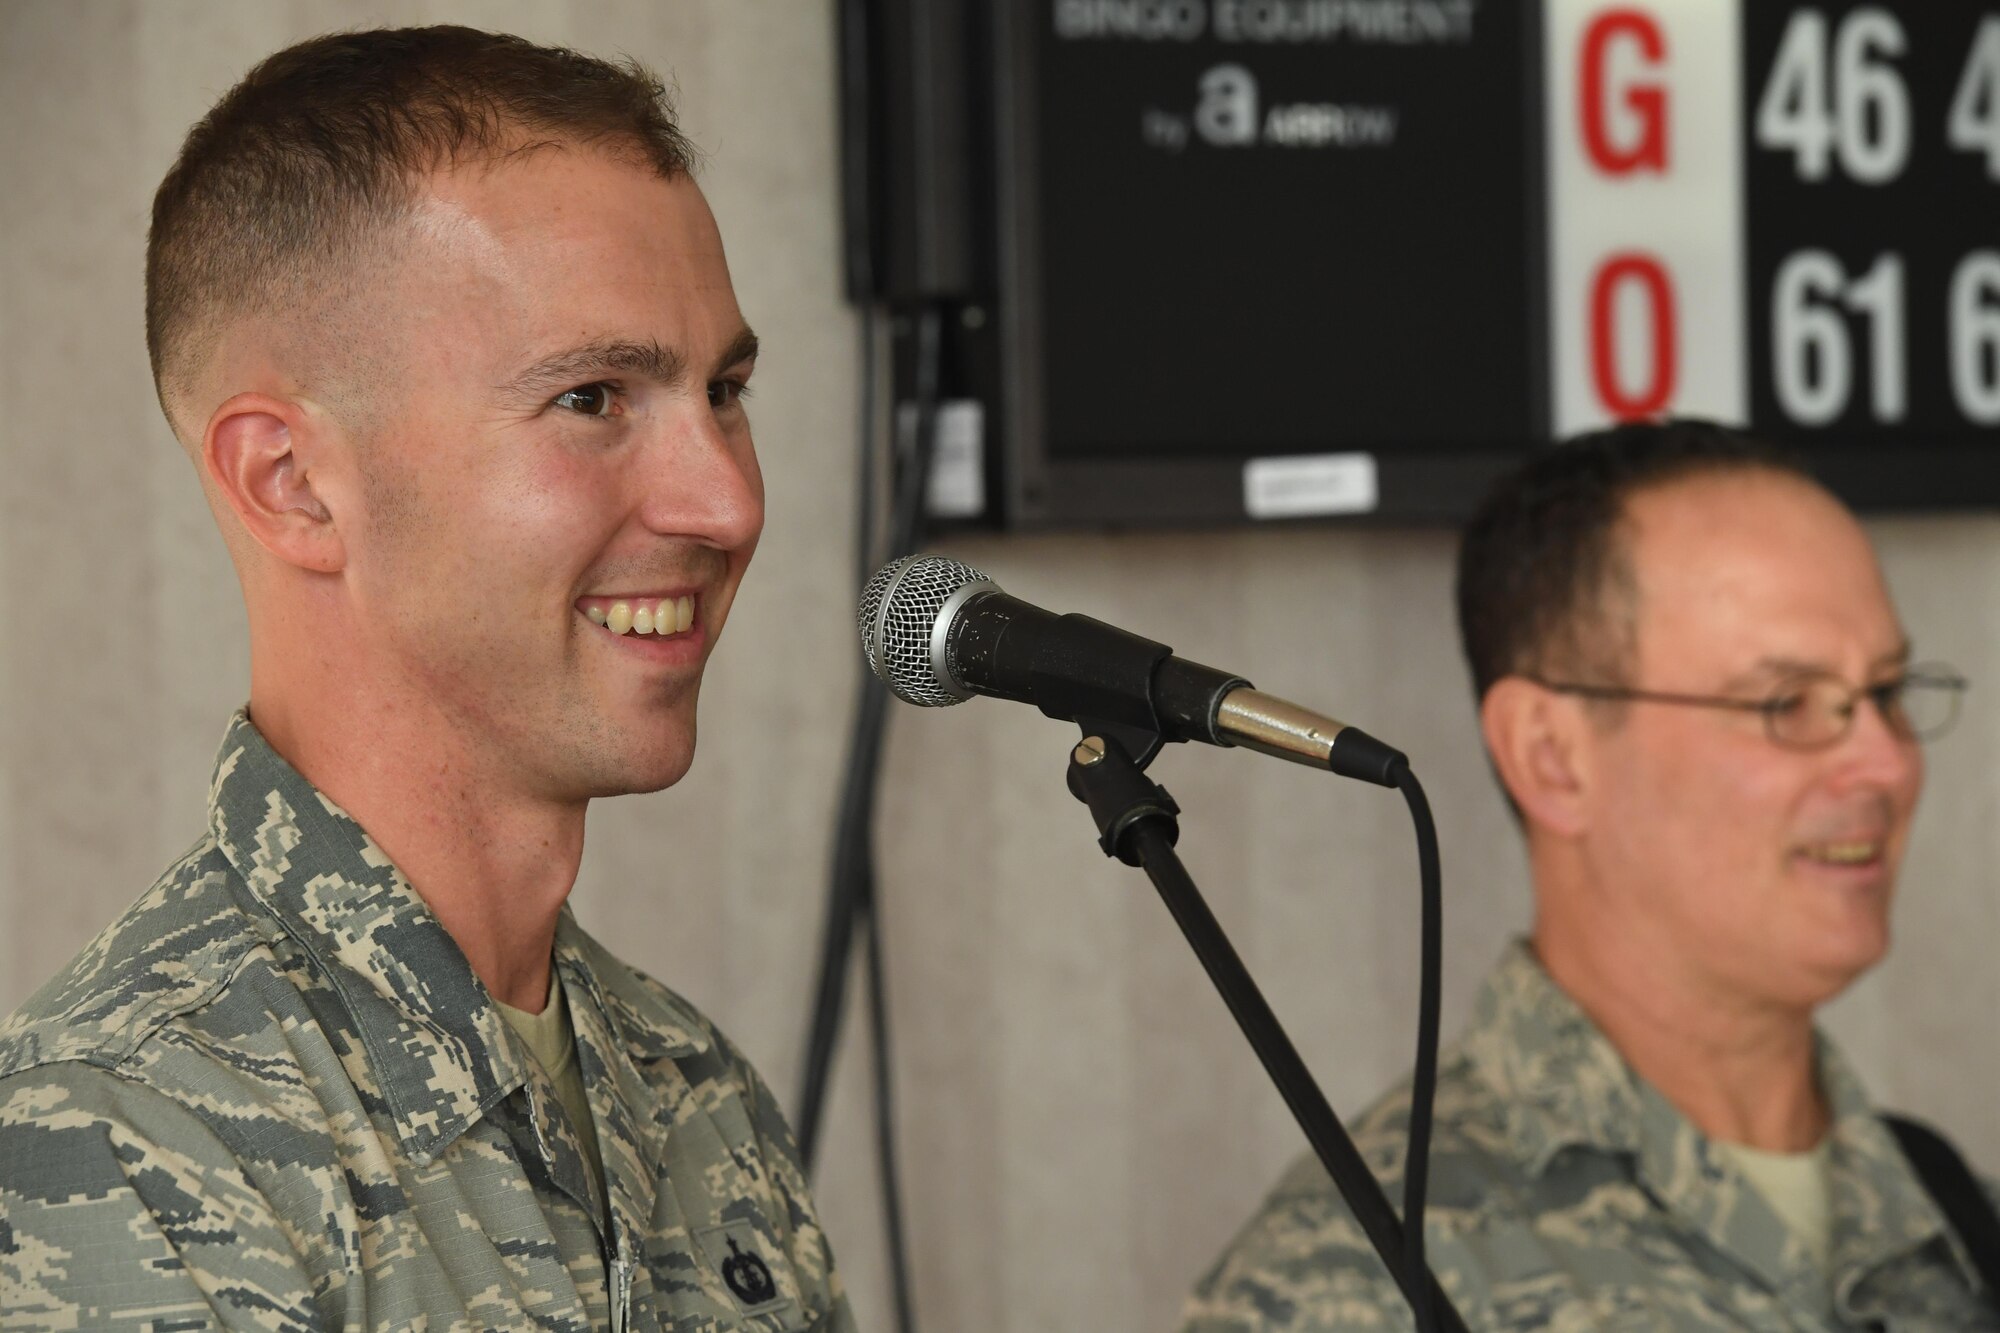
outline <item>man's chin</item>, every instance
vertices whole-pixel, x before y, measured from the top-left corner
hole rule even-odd
[[[592,792],[593,798],[656,792],[675,785],[686,775],[692,765],[693,751],[691,745],[676,753],[665,754],[621,765],[614,771],[600,775],[600,788]]]
[[[1798,960],[1794,984],[1800,992],[1796,998],[1814,1009],[1835,999],[1881,962],[1888,952],[1889,939],[1887,927],[1874,930],[1859,929],[1841,932],[1837,937],[1821,940],[1809,957]]]
[[[626,733],[613,743],[591,747],[570,755],[568,780],[557,783],[581,799],[591,799],[654,792],[674,785],[684,777],[692,766],[695,748],[693,725],[675,726],[669,734]]]

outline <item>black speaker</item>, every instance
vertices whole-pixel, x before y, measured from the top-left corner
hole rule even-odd
[[[986,6],[973,0],[838,0],[845,267],[850,300],[898,306],[927,302],[970,300],[995,286],[991,249],[991,158],[989,16]]]

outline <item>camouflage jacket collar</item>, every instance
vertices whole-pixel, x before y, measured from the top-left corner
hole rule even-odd
[[[1648,1112],[1639,1079],[1574,1002],[1549,979],[1523,940],[1514,942],[1485,981],[1460,1044],[1482,1078],[1500,1094],[1513,1156],[1539,1177],[1563,1148],[1580,1145],[1616,1153],[1639,1154]]]
[[[343,1002],[348,1031],[328,1035],[344,1046],[359,1088],[373,1091],[387,1107],[405,1151],[420,1166],[429,1162],[483,1114],[530,1079],[532,1061],[455,942],[398,870],[356,821],[320,792],[269,745],[243,711],[231,720],[218,756],[209,802],[211,830],[218,846],[261,906],[323,969]],[[588,1023],[609,1074],[636,1119],[649,1113],[645,1084],[629,1063],[690,1055],[706,1048],[699,1022],[684,1012],[669,1026],[640,1022],[622,969],[605,967],[600,948],[578,929],[566,909],[557,931],[556,968],[589,1002],[576,1008],[579,1031]]]
[[[674,1081],[660,1079],[642,1066],[708,1051],[709,1043],[695,1018],[674,1002],[664,1023],[658,1014],[667,997],[640,992],[635,977],[577,925],[567,908],[559,917],[554,960],[558,977],[572,998],[573,1037],[595,1120],[609,1201],[596,1200],[594,1183],[582,1175],[579,1155],[570,1178],[600,1206],[607,1202],[617,1234],[629,1238],[641,1237],[658,1204],[656,1172],[648,1165],[665,1159],[669,1150],[659,1135],[658,1101]],[[561,1142],[565,1156],[579,1154],[582,1146],[565,1119],[560,1127],[550,1122],[549,1086],[536,1089],[545,1140]]]
[[[1819,1074],[1834,1117],[1828,1163],[1832,1229],[1828,1280],[1756,1190],[1711,1142],[1656,1089],[1639,1077],[1584,1012],[1549,978],[1524,942],[1515,942],[1483,986],[1460,1048],[1503,1102],[1512,1154],[1535,1176],[1543,1175],[1566,1148],[1625,1155],[1634,1162],[1638,1181],[1667,1208],[1767,1282],[1797,1300],[1826,1308],[1830,1289],[1845,1319],[1865,1319],[1880,1301],[1874,1278],[1907,1254],[1935,1242],[1948,1243],[1969,1284],[1977,1285],[1976,1273],[1844,1059],[1823,1033],[1817,1038]]]

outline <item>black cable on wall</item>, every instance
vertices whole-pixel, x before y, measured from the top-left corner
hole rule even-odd
[[[899,1333],[915,1333],[895,1137],[895,1112],[881,905],[876,883],[873,830],[889,693],[887,687],[865,670],[861,675],[841,797],[796,1131],[807,1172],[815,1167],[857,930],[866,956],[868,1020],[871,1039],[877,1156],[892,1291]],[[856,593],[878,564],[914,550],[920,542],[935,450],[943,316],[935,305],[924,307],[915,318],[915,425],[907,455],[899,458],[885,542],[875,543],[879,416],[894,420],[895,412],[880,413],[877,356],[880,310],[870,306],[863,311],[863,372],[859,482]]]

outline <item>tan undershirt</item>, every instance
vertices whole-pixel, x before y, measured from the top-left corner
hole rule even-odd
[[[1719,1143],[1715,1145],[1759,1191],[1786,1226],[1803,1241],[1820,1270],[1826,1270],[1830,1247],[1830,1194],[1827,1176],[1830,1136],[1814,1149],[1801,1153],[1768,1152],[1736,1144]]]
[[[579,1067],[566,995],[551,971],[549,995],[540,1013],[535,1015],[496,1000],[495,1004],[541,1065],[578,1134],[586,1162],[602,1199],[608,1199],[599,1143]]]

